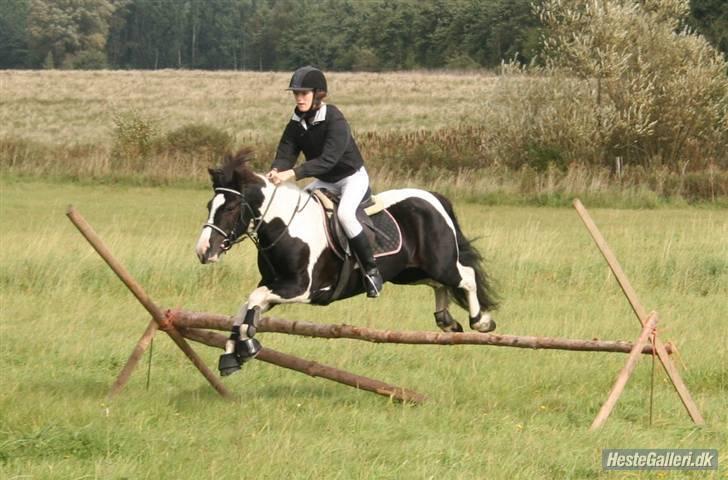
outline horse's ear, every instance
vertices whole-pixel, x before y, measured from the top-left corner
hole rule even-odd
[[[225,173],[223,169],[218,167],[219,168],[208,168],[208,171],[213,187],[220,186],[224,183]]]
[[[214,185],[215,180],[218,178],[219,174],[219,169],[211,168],[211,167],[207,169],[211,180],[213,183]]]

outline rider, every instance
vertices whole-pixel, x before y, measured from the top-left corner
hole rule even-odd
[[[323,101],[327,94],[327,83],[324,74],[317,68],[305,65],[294,72],[287,90],[292,90],[296,105],[294,112],[282,135],[272,166],[267,178],[276,185],[289,180],[313,177],[317,179],[305,188],[309,191],[324,188],[341,195],[337,214],[354,252],[364,268],[365,287],[368,297],[377,297],[382,290],[383,280],[374,259],[371,246],[362,226],[356,216],[356,210],[369,188],[369,178],[360,152],[353,137],[348,123],[338,108]],[[305,155],[305,162],[294,168],[300,151]]]

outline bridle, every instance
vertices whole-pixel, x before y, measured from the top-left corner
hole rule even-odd
[[[287,231],[295,216],[305,208],[313,195],[310,192],[304,205],[299,208],[301,201],[301,191],[299,193],[296,205],[290,218],[280,235],[269,245],[261,248],[258,233],[264,223],[263,219],[268,212],[274,200],[279,187],[280,186],[276,185],[264,212],[260,215],[255,215],[255,210],[246,199],[245,195],[240,191],[233,189],[220,187],[213,189],[217,193],[221,193],[225,192],[233,194],[241,198],[241,206],[239,218],[232,230],[228,233],[216,225],[211,221],[206,222],[202,228],[210,228],[223,236],[223,240],[221,244],[221,249],[225,252],[231,249],[233,245],[241,242],[246,238],[250,238],[255,245],[258,251],[265,251],[274,247],[281,239]],[[251,219],[248,223],[248,228],[241,232],[237,231],[241,228],[245,228],[244,215],[247,209],[251,215]]]
[[[219,187],[214,189],[214,193],[221,193],[225,192],[233,194],[241,198],[241,208],[239,218],[232,230],[228,233],[216,225],[211,221],[206,222],[202,228],[210,228],[220,234],[223,238],[221,245],[222,251],[228,251],[233,245],[242,241],[250,229],[242,232],[237,231],[244,222],[244,214],[247,209],[251,214],[251,219],[254,223],[254,232],[255,236],[262,223],[262,218],[266,213],[272,202],[269,202],[268,207],[263,215],[256,216],[255,211],[246,200],[244,194],[240,191],[228,188]],[[275,189],[273,195],[275,197]]]

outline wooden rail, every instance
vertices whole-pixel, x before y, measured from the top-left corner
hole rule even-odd
[[[634,345],[630,342],[622,341],[588,340],[547,337],[492,334],[487,334],[476,332],[452,333],[423,331],[393,331],[346,325],[318,324],[302,321],[292,321],[271,317],[262,317],[257,331],[262,332],[271,332],[330,339],[343,338],[380,343],[454,345],[484,345],[533,349],[552,349],[576,351],[592,351],[630,353]],[[168,312],[173,324],[181,328],[213,329],[229,332],[232,326],[233,320],[230,316],[200,312],[194,312],[182,310],[174,310]],[[642,347],[641,353],[651,355],[653,352],[651,343]],[[667,351],[671,352],[670,344],[665,344]]]

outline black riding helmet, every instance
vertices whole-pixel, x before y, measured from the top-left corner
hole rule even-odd
[[[300,91],[327,92],[327,83],[324,74],[318,69],[312,66],[305,66],[298,69],[294,72],[287,90]]]

